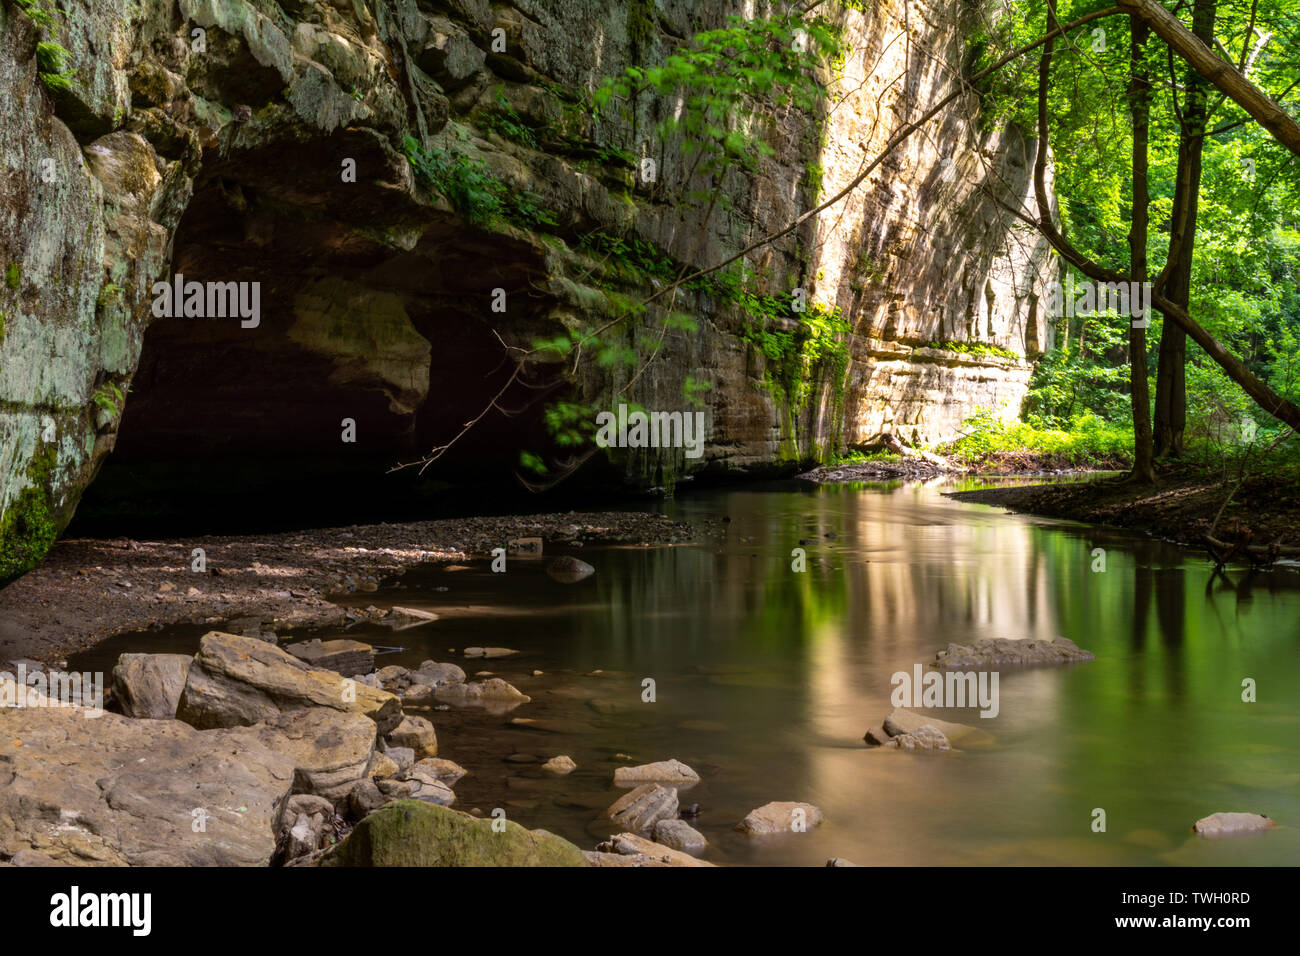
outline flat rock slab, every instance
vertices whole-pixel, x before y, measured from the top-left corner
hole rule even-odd
[[[340,639],[324,641],[316,639],[284,646],[285,651],[314,668],[334,671],[346,677],[369,673],[374,670],[374,648],[370,645],[348,639]]]
[[[178,718],[200,729],[251,725],[278,716],[281,712],[321,707],[365,715],[376,723],[379,734],[387,733],[403,719],[398,697],[327,670],[316,669],[282,650],[263,641],[214,631],[205,635],[191,665],[177,711]]]
[[[684,789],[699,783],[700,777],[692,768],[674,758],[668,760],[632,767],[618,767],[614,773],[614,786],[631,787],[650,782],[672,785]]]
[[[749,835],[765,835],[802,832],[820,825],[824,819],[822,811],[812,804],[799,802],[771,802],[750,812],[736,828]]]
[[[620,827],[635,831],[648,831],[661,820],[676,819],[678,811],[678,796],[676,788],[650,783],[636,788],[621,797],[608,808],[605,815]]]
[[[882,727],[891,738],[906,734],[911,734],[924,726],[931,727],[953,744],[961,742],[966,745],[986,745],[994,740],[992,733],[967,725],[945,721],[904,708],[895,708],[885,720]]]
[[[1052,640],[991,638],[979,640],[972,645],[949,644],[947,649],[937,652],[933,666],[946,669],[971,669],[1004,666],[1031,666],[1054,665],[1094,660],[1095,656],[1063,636]]]
[[[711,867],[715,864],[698,859],[685,852],[651,841],[634,833],[621,833],[611,837],[602,847],[607,848],[604,852],[610,852],[639,861],[625,865],[646,866]],[[603,862],[595,862],[595,865],[611,865]]]
[[[164,654],[122,654],[113,670],[113,685],[115,697],[119,701],[126,716],[136,718],[160,719],[173,719],[188,676],[188,672],[193,659],[192,655]]]
[[[64,865],[191,866],[267,866],[275,849],[274,824],[281,803],[291,791],[295,775],[294,758],[259,727],[200,731],[180,721],[165,719],[137,720],[109,713],[88,720],[79,708],[0,708],[0,764],[5,782],[0,788],[0,854],[11,856],[26,848]],[[201,816],[203,832],[194,832]]]
[[[1192,829],[1200,836],[1214,838],[1232,836],[1262,831],[1274,828],[1278,825],[1267,816],[1260,814],[1237,812],[1217,812],[1196,822]]]

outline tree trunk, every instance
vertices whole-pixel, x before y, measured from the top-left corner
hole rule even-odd
[[[1150,81],[1145,60],[1145,48],[1149,35],[1149,26],[1134,15],[1131,20],[1130,75],[1128,93],[1133,127],[1132,150],[1132,208],[1129,238],[1130,252],[1130,274],[1135,282],[1146,282],[1148,277],[1147,246],[1149,226],[1149,161],[1148,152],[1150,109]],[[1146,328],[1131,321],[1129,335],[1131,407],[1134,432],[1134,460],[1129,479],[1135,482],[1151,484],[1155,481]],[[1149,321],[1149,310],[1142,322]]]
[[[1168,262],[1157,285],[1166,298],[1186,311],[1189,305],[1206,121],[1208,82],[1194,67],[1189,65],[1185,75],[1186,97],[1181,126]],[[1155,452],[1158,457],[1179,457],[1183,454],[1186,419],[1186,332],[1167,317],[1162,329],[1157,377],[1154,434]],[[1195,0],[1193,10],[1193,34],[1208,48],[1213,42],[1217,0]]]

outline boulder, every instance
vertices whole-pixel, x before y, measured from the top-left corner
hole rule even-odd
[[[707,845],[706,838],[682,819],[669,819],[657,822],[653,829],[653,838],[654,842],[673,849],[686,852],[703,850]]]
[[[771,802],[750,812],[736,828],[749,835],[761,835],[804,832],[821,824],[824,818],[821,810],[812,804],[797,802]],[[801,822],[802,830],[796,825]]]
[[[274,818],[295,781],[293,759],[252,727],[201,731],[174,719],[136,720],[109,713],[87,720],[79,707],[0,708],[0,764],[5,782],[0,789],[0,856],[9,857],[27,848],[65,865],[197,866],[267,866],[275,852]]]
[[[949,669],[975,669],[1017,665],[1028,666],[1051,665],[1094,660],[1095,656],[1063,636],[1051,640],[992,638],[981,639],[970,645],[949,644],[947,649],[937,652],[932,666]]]
[[[579,582],[594,574],[596,570],[592,565],[571,556],[561,556],[549,562],[546,568],[547,575],[558,582],[568,584]]]
[[[193,658],[189,655],[169,654],[128,654],[120,655],[112,673],[114,694],[127,717],[155,719],[174,719]]]
[[[634,831],[649,831],[659,820],[676,819],[678,810],[678,794],[676,788],[650,783],[638,787],[623,795],[606,810],[606,816],[620,827]]]
[[[391,748],[410,748],[417,758],[437,755],[437,741],[435,729],[431,722],[420,716],[406,715],[396,727],[386,735],[385,740]]]
[[[1217,812],[1197,821],[1193,826],[1194,832],[1203,837],[1214,838],[1232,836],[1268,830],[1278,825],[1266,815],[1240,812]]]
[[[485,680],[466,683],[450,683],[441,685],[435,688],[435,696],[437,700],[461,706],[482,706],[493,712],[503,713],[525,703],[531,702],[531,698],[503,679],[494,677]]]
[[[494,832],[494,820],[474,818],[468,814],[416,800],[403,800],[390,804],[364,818],[341,844],[322,859],[322,866],[585,866],[586,862],[580,848],[544,830],[530,831],[512,821],[505,821],[505,832]]]
[[[452,806],[456,800],[454,792],[446,781],[441,779],[429,768],[418,763],[403,776],[403,781],[411,787],[410,796],[415,799],[433,803],[443,806]]]
[[[374,648],[370,645],[347,639],[340,639],[325,641],[315,639],[284,646],[285,651],[314,668],[333,671],[347,677],[368,674],[374,669]]]
[[[464,670],[452,663],[441,663],[426,659],[417,670],[409,672],[408,679],[413,684],[424,684],[436,687],[444,684],[465,682],[466,678]]]
[[[685,789],[699,783],[700,777],[693,769],[675,759],[668,760],[632,767],[620,767],[615,770],[614,777],[615,786],[629,787],[651,782],[672,785]]]
[[[384,690],[393,693],[399,693],[406,690],[412,682],[409,669],[398,665],[388,665],[378,670],[375,675],[378,686]]]
[[[251,725],[274,717],[282,712],[324,708],[363,715],[374,721],[380,733],[388,733],[402,718],[398,697],[361,684],[330,671],[317,670],[280,649],[255,639],[211,631],[202,638],[199,652],[194,657],[177,710],[178,718],[200,729]]]
[[[293,792],[319,796],[340,807],[345,804],[349,793],[358,782],[367,779],[375,754],[376,728],[374,722],[363,716],[320,708],[309,711],[295,711],[281,714],[249,729],[269,747],[288,757],[294,764]]]

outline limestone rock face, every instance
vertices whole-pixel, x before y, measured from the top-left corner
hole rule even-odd
[[[587,866],[580,848],[544,830],[530,831],[512,821],[507,821],[505,833],[494,832],[492,819],[476,819],[470,815],[418,800],[400,800],[384,807],[363,819],[342,844],[322,860],[322,866]]]
[[[178,707],[177,718],[200,728],[244,726],[279,717],[280,712],[323,708],[370,717],[380,734],[390,732],[403,718],[398,697],[348,679],[330,671],[316,670],[276,647],[253,638],[210,632],[201,639],[199,652],[194,657]]]
[[[778,230],[847,184],[920,107],[915,91],[947,92],[980,12],[962,0],[888,0],[837,13],[849,53],[828,95],[845,98],[824,118],[783,112],[754,173],[726,177],[723,216],[688,197],[706,186],[683,163],[663,162],[654,191],[635,181],[639,158],[664,152],[646,136],[674,106],[647,100],[632,118],[573,109],[607,75],[660,63],[686,36],[755,13],[744,0],[657,4],[647,26],[644,0],[331,4],[206,0],[126,5],[68,0],[58,39],[71,53],[71,88],[53,96],[37,76],[38,25],[16,10],[0,26],[0,98],[6,103],[0,222],[0,584],[26,571],[48,551],[96,470],[149,462],[212,463],[186,474],[237,475],[252,471],[300,482],[303,455],[358,483],[374,461],[339,454],[339,420],[365,422],[364,448],[385,464],[446,440],[504,384],[503,350],[609,320],[622,297],[649,294],[656,280],[634,265],[611,261],[582,237],[617,236],[691,267],[711,265]],[[1049,346],[1047,246],[998,205],[1022,206],[1029,192],[1030,146],[1017,129],[982,130],[976,97],[953,102],[844,201],[748,257],[757,295],[787,295],[795,286],[854,328],[843,363],[811,369],[808,393],[790,397],[771,387],[771,362],[744,337],[753,320],[742,300],[699,289],[684,290],[672,307],[695,318],[698,329],[674,334],[628,398],[649,409],[681,410],[688,381],[705,382],[701,455],[678,448],[610,449],[605,475],[632,484],[669,483],[698,470],[757,472],[786,469],[884,432],[927,443],[953,437],[960,421],[981,406],[1014,414],[1026,390],[1031,358]],[[504,195],[527,196],[542,216],[470,217],[402,155],[407,136],[426,153],[501,182]],[[154,283],[257,283],[258,316],[167,315]],[[483,454],[508,474],[544,411],[506,422]],[[591,362],[579,371],[572,400],[604,406],[623,384],[616,371]],[[656,338],[663,316],[656,306],[638,320]],[[947,346],[977,342],[996,347],[976,354]],[[496,289],[508,295],[507,313],[491,311]],[[458,468],[458,448],[439,467]]]

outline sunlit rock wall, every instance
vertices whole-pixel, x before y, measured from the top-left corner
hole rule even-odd
[[[953,87],[973,9],[961,0],[878,3],[869,14],[826,3],[851,47],[842,64],[824,74],[825,107],[814,115],[754,109],[755,128],[776,151],[755,174],[728,173],[719,207],[691,202],[690,160],[652,131],[678,104],[643,99],[630,117],[594,116],[579,97],[628,65],[658,62],[693,33],[766,9],[759,3],[677,0],[400,0],[337,2],[250,0],[65,0],[57,39],[70,52],[67,84],[39,77],[36,27],[13,0],[0,4],[0,81],[6,107],[0,185],[0,582],[43,555],[110,451],[130,459],[218,456],[251,463],[340,455],[340,420],[353,418],[370,454],[397,462],[450,439],[507,382],[509,349],[617,315],[617,294],[644,298],[655,280],[582,242],[594,234],[634,239],[688,267],[711,266],[786,224],[850,182],[905,121]],[[510,472],[522,449],[559,459],[539,421],[546,402],[560,397],[604,407],[626,399],[650,408],[685,410],[684,386],[697,381],[710,433],[703,457],[687,459],[680,448],[614,452],[605,478],[664,485],[698,469],[755,473],[811,461],[887,430],[924,443],[952,438],[962,419],[981,406],[1017,411],[1033,355],[1050,344],[1038,301],[1047,249],[997,207],[1024,202],[1031,148],[1015,130],[981,133],[973,97],[958,100],[883,162],[854,194],[746,258],[762,295],[788,295],[796,287],[852,325],[847,366],[810,369],[811,386],[793,398],[773,388],[771,364],[744,336],[756,320],[737,303],[694,291],[671,301],[700,327],[660,337],[654,361],[640,371],[585,366],[564,386],[554,365],[533,364],[493,411],[446,462]],[[408,134],[432,151],[453,148],[540,205],[543,221],[469,223],[448,198],[419,186],[400,148]],[[151,285],[178,272],[195,281],[261,283],[259,322],[153,316]],[[659,337],[662,308],[615,333]],[[657,161],[654,184],[636,176],[644,158]],[[935,347],[952,341],[997,347],[970,352]],[[492,310],[497,289],[506,293],[506,311]]]

